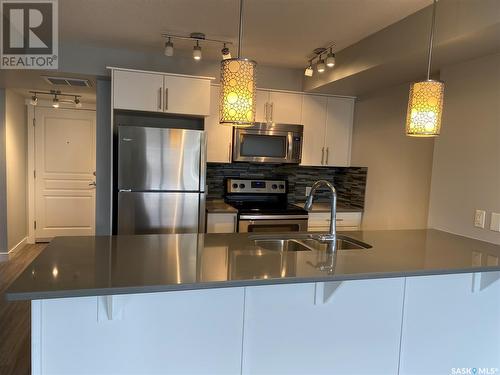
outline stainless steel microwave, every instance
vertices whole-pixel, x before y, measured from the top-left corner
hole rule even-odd
[[[237,162],[274,163],[282,163],[299,164],[301,159],[303,136],[303,126],[292,124],[278,124],[258,123],[250,127],[240,128],[234,128],[233,139],[232,161]]]

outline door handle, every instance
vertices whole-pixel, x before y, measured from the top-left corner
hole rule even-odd
[[[273,121],[274,104],[275,103],[270,103],[270,121],[268,121],[272,123]]]
[[[168,110],[168,88],[165,88],[165,102],[164,109],[165,111]]]
[[[158,91],[158,109],[161,110],[162,110],[162,88],[160,87]]]
[[[97,182],[93,181],[89,183],[88,186],[91,186],[96,187],[96,183]]]
[[[233,143],[229,142],[228,153],[228,162],[231,162],[232,145],[232,144]]]
[[[325,164],[328,165],[329,153],[329,147],[327,147],[326,150],[326,160]]]
[[[264,109],[265,114],[264,112],[265,118],[265,122],[268,122],[268,104],[266,101]]]
[[[324,163],[324,152],[325,150],[323,146],[322,150],[321,165],[325,164]]]

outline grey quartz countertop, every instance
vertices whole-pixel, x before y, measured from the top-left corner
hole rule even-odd
[[[332,281],[492,271],[499,271],[500,246],[434,230],[401,230],[397,231],[361,231],[344,233],[360,241],[370,244],[373,248],[358,250],[339,250],[335,256],[319,251],[282,252],[266,250],[256,245],[250,234],[239,233],[225,234],[188,234],[80,237],[61,237],[54,239],[8,288],[6,295],[7,300],[24,300],[168,291],[291,283]],[[330,269],[320,266],[331,265]]]
[[[214,199],[212,200],[207,200],[206,203],[206,211],[209,213],[237,213],[237,209],[226,203],[221,199]]]
[[[329,202],[314,202],[312,206],[312,208],[310,212],[330,212],[331,210],[331,206]],[[349,206],[337,205],[337,212],[363,212],[363,209],[361,208]],[[304,207],[305,202],[296,202],[295,205],[302,207]]]

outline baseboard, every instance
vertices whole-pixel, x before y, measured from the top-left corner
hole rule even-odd
[[[10,253],[15,251],[19,249],[27,243],[28,237],[26,236],[18,243],[7,252]]]

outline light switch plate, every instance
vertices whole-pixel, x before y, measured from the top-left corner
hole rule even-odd
[[[492,213],[491,215],[490,230],[500,232],[500,214],[498,213]]]
[[[305,192],[305,196],[309,196],[311,191],[312,187],[308,187],[310,186],[306,187]]]
[[[474,222],[474,226],[479,228],[483,228],[485,227],[485,223],[486,211],[482,210],[476,210],[475,213]]]

